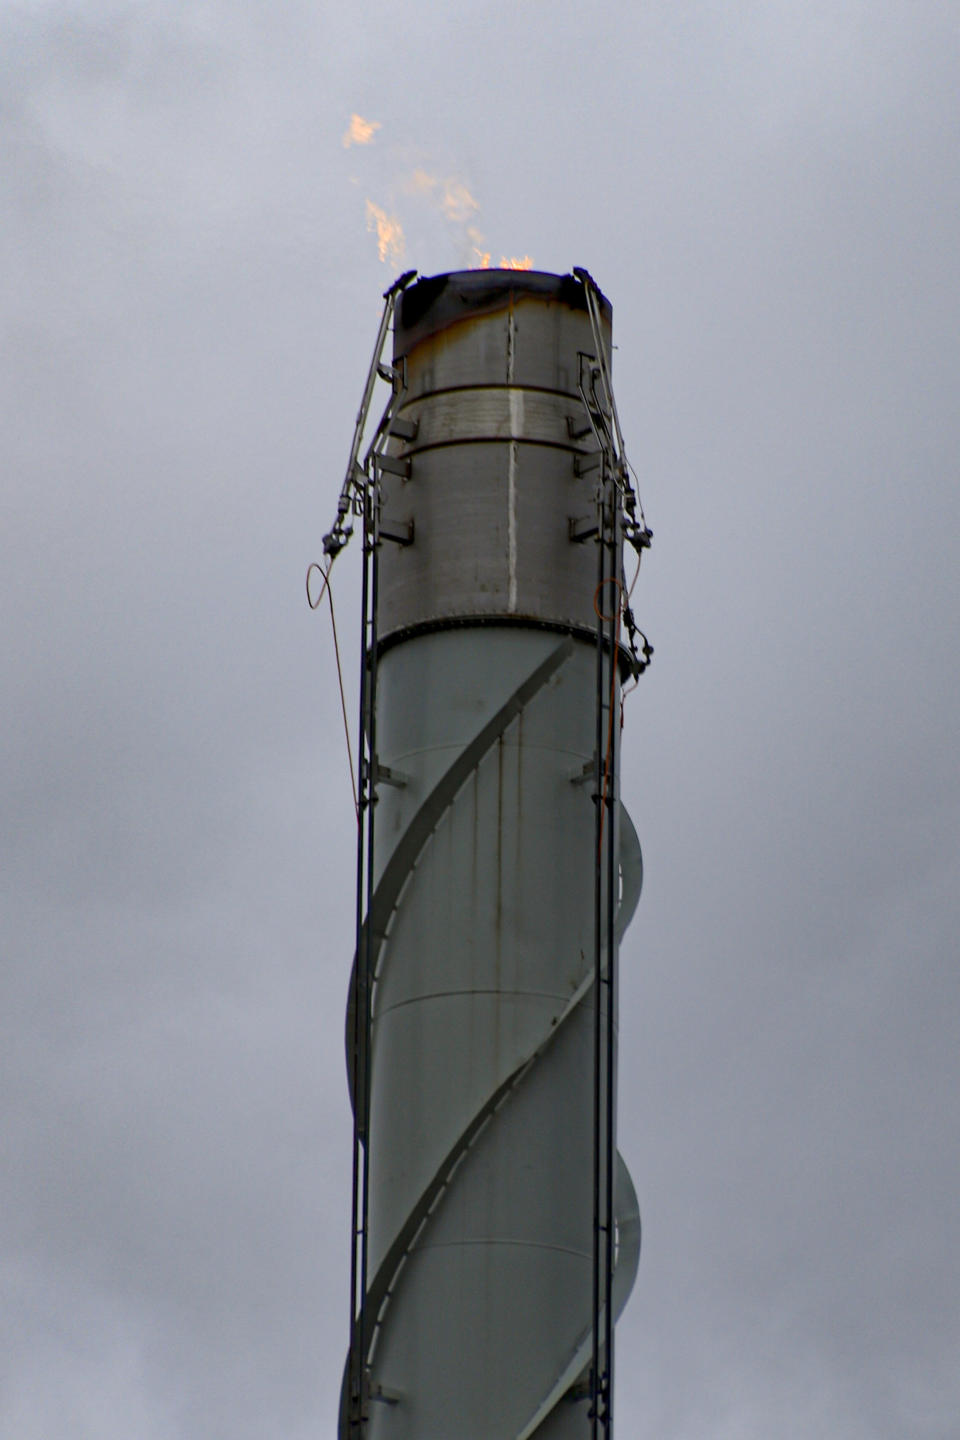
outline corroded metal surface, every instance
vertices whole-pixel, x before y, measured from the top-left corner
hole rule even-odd
[[[591,546],[570,544],[570,524],[595,514],[599,455],[579,393],[581,358],[595,348],[581,285],[572,278],[519,272],[484,282],[482,272],[468,272],[414,285],[403,295],[395,323],[395,361],[405,364],[405,390],[397,419],[411,437],[393,441],[392,456],[408,462],[409,476],[382,475],[384,523],[392,527],[413,523],[414,544],[385,549],[381,562],[380,636],[386,642],[394,632],[455,619],[517,617],[593,632],[594,622],[595,557]],[[610,310],[603,311],[609,349]]]

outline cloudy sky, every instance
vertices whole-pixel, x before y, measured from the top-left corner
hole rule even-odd
[[[332,1435],[346,1335],[350,1131],[341,1032],[352,935],[352,810],[328,623],[305,607],[303,573],[331,522],[384,286],[408,264],[428,273],[526,254],[543,270],[588,266],[614,304],[618,403],[655,541],[635,599],[657,655],[628,709],[623,789],[645,845],[646,894],[623,951],[620,1141],[640,1190],[645,1245],[636,1291],[619,1329],[619,1435],[647,1440],[947,1440],[960,1428],[960,848],[956,754],[960,403],[960,12],[951,0],[651,0],[636,6],[539,0],[311,2],[0,0],[0,539],[5,620],[0,632],[0,1085],[0,1435],[5,1440],[303,1440]],[[356,684],[356,559],[349,550],[334,572],[349,686]]]

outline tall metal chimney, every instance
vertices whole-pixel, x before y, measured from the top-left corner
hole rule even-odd
[[[625,539],[641,554],[650,538],[630,480],[610,380],[611,308],[585,270],[567,274],[470,270],[417,281],[405,274],[388,293],[335,526],[324,542],[331,563],[358,517],[364,532],[357,938],[345,1036],[355,1125],[351,1340],[341,1402],[340,1440],[556,1440],[613,1434],[613,1324],[631,1290],[640,1252],[635,1190],[616,1148],[617,943],[638,901],[643,866],[635,831],[619,800],[620,683],[642,671],[652,651],[634,625],[622,563]],[[365,458],[359,452],[377,377],[390,384],[390,398]],[[393,364],[382,354],[392,321]]]

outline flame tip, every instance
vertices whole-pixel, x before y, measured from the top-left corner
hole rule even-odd
[[[498,268],[515,271],[528,271],[533,269],[534,261],[528,254],[521,257],[513,257],[501,256]],[[491,252],[483,250],[476,245],[472,247],[472,254],[477,257],[476,262],[467,268],[484,270],[491,268]]]
[[[368,145],[373,143],[376,131],[382,128],[381,122],[368,120],[358,113],[352,112],[348,126],[342,138],[342,144],[344,148],[348,148],[352,145]]]
[[[402,227],[396,215],[388,215],[384,209],[368,198],[366,202],[367,230],[376,233],[379,259],[385,263],[389,260],[394,263],[402,262],[405,252],[405,241]]]

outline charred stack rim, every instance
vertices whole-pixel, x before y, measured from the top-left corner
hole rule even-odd
[[[487,269],[459,271],[421,279],[402,293],[395,333],[394,356],[404,355],[429,336],[464,318],[475,318],[501,309],[519,296],[533,297],[547,304],[558,304],[586,314],[587,306],[583,283],[571,274],[560,276],[548,272]],[[609,301],[598,292],[604,321],[608,328],[612,325],[612,308]]]

